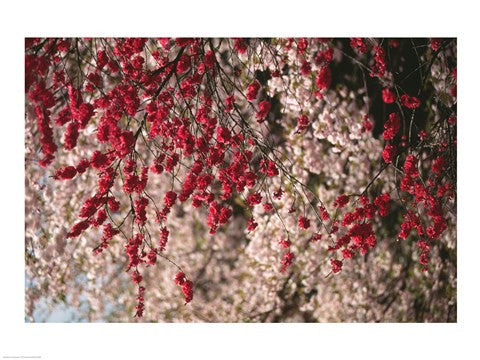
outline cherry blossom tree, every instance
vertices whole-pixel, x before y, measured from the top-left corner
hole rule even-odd
[[[42,305],[49,310],[62,303],[76,309],[82,319],[90,321],[210,321],[214,322],[289,321],[456,321],[456,39],[342,39],[296,38],[257,39],[163,38],[33,38],[25,40],[26,252],[26,317],[35,322],[34,312]]]

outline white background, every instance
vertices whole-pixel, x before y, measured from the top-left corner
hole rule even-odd
[[[1,187],[0,286],[0,356],[40,356],[44,359],[148,359],[152,358],[195,359],[243,359],[247,358],[276,359],[327,358],[348,359],[430,359],[479,358],[478,335],[474,336],[479,320],[479,267],[478,194],[479,114],[479,67],[478,14],[473,5],[464,5],[459,1],[335,1],[314,5],[306,1],[276,2],[246,1],[167,1],[117,1],[109,3],[98,1],[41,1],[31,3],[19,1],[11,3],[3,2],[1,19],[0,136],[1,151],[0,170]],[[365,37],[458,37],[458,293],[458,324],[28,324],[24,322],[24,38],[31,36],[198,36],[223,36],[270,37],[293,36],[338,37],[358,36]]]

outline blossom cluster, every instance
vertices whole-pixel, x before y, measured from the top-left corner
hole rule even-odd
[[[79,301],[83,290],[97,307],[95,316],[104,317],[107,301],[115,307],[130,303],[136,287],[137,303],[131,312],[138,318],[171,320],[270,321],[287,318],[292,307],[308,321],[332,320],[324,300],[334,301],[327,290],[338,284],[348,294],[354,289],[347,284],[369,268],[359,263],[369,255],[372,271],[382,275],[366,276],[362,286],[378,286],[387,275],[408,272],[397,265],[399,252],[419,263],[419,269],[436,279],[440,271],[451,271],[451,263],[438,256],[455,252],[456,148],[456,47],[453,39],[438,39],[428,44],[419,60],[429,68],[428,88],[407,77],[408,64],[396,40],[362,39],[201,39],[91,38],[87,39],[26,39],[26,123],[28,208],[34,209],[27,218],[27,246],[32,248],[26,271],[40,283],[47,273],[50,281]],[[86,284],[71,290],[77,266],[89,276]],[[100,283],[111,281],[109,296],[99,305]],[[32,284],[30,305],[32,310],[41,288]],[[355,80],[337,71],[351,67],[359,77]],[[178,307],[179,285],[187,306]],[[70,269],[64,265],[70,255],[77,265]],[[382,304],[372,311],[376,320]],[[415,284],[414,278],[405,278],[405,284]],[[387,271],[387,259],[396,270]],[[46,265],[55,253],[58,260]],[[66,289],[66,274],[72,277]],[[166,306],[157,306],[159,297]],[[408,303],[406,296],[397,303]]]

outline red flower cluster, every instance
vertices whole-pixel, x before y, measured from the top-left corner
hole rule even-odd
[[[283,256],[281,263],[281,267],[280,272],[285,273],[288,267],[290,267],[293,263],[293,261],[295,257],[293,253],[290,250],[291,245],[291,241],[289,240],[281,240],[280,242],[279,240],[279,244],[282,248],[287,249],[287,250]]]
[[[378,210],[380,216],[384,217],[388,215],[389,211],[389,207],[390,197],[388,193],[379,196],[375,198],[374,203],[379,209]]]
[[[246,201],[249,206],[253,206],[261,203],[262,199],[262,195],[260,193],[256,192],[255,193],[251,193],[247,198]]]
[[[343,194],[339,196],[338,196],[333,205],[338,208],[342,208],[346,205],[347,205],[349,201],[349,197],[347,195]]]
[[[192,281],[188,280],[183,272],[178,272],[175,277],[174,282],[178,285],[182,287],[182,290],[184,294],[185,300],[185,305],[191,301],[192,301],[193,297],[193,285]]]
[[[207,219],[207,223],[210,228],[210,234],[215,234],[216,231],[219,225],[226,224],[229,219],[233,213],[231,209],[227,207],[224,207],[215,201],[210,203],[209,212]]]
[[[130,238],[128,242],[125,246],[125,251],[129,259],[128,268],[127,266],[127,271],[132,268],[136,268],[143,260],[141,259],[142,255],[139,251],[144,242],[144,234],[137,234],[132,238]]]
[[[257,221],[256,223],[253,217],[248,220],[247,230],[250,231],[251,231],[255,230],[258,225]]]
[[[373,124],[369,119],[368,115],[366,115],[363,117],[362,126],[362,132],[370,132],[373,128]]]
[[[270,160],[265,161],[265,160],[262,159],[260,162],[260,172],[264,174],[268,177],[270,177],[277,176],[279,173],[278,169],[274,161]]]
[[[384,149],[382,153],[382,156],[385,162],[388,163],[392,163],[395,157],[396,153],[397,150],[395,145],[387,144]]]
[[[67,167],[57,169],[57,170],[54,177],[56,179],[65,180],[69,180],[73,178],[77,174],[77,170],[75,167],[71,166],[65,166]]]
[[[432,164],[431,169],[435,174],[439,174],[443,171],[445,166],[447,163],[444,157],[443,156],[439,156],[437,157],[436,157]]]
[[[174,205],[177,198],[177,194],[173,191],[168,191],[164,196],[163,202],[166,207],[170,208]]]
[[[385,122],[383,136],[385,140],[392,140],[401,128],[401,121],[397,113],[392,113],[389,115],[389,119]]]
[[[38,118],[37,123],[38,128],[41,135],[40,141],[41,147],[44,157],[39,163],[42,167],[46,167],[52,162],[54,158],[54,154],[57,150],[58,146],[54,143],[53,136],[53,131],[50,125],[50,111],[39,106],[34,108]]]
[[[302,115],[298,117],[297,122],[297,132],[301,132],[305,130],[308,126],[309,125],[309,121],[307,116],[302,114]]]
[[[395,101],[396,97],[394,93],[388,88],[384,88],[382,91],[382,98],[384,102],[384,103],[389,104],[393,103]]]
[[[97,255],[99,254],[108,247],[108,242],[116,235],[120,233],[119,229],[114,229],[112,225],[109,223],[103,226],[103,231],[102,235],[101,242],[97,247],[93,249],[94,254]]]
[[[417,97],[406,95],[402,95],[400,99],[401,104],[406,107],[412,109],[418,108],[421,104],[421,102]]]
[[[235,38],[234,41],[234,48],[238,53],[242,54],[246,52],[248,47],[247,48],[247,43],[246,39],[240,38]]]
[[[268,114],[270,110],[271,106],[270,102],[266,101],[261,101],[258,106],[259,106],[259,109],[257,113],[256,112],[257,121],[259,121],[260,122],[264,120]]]
[[[143,316],[144,308],[145,308],[144,301],[144,297],[145,289],[143,286],[139,286],[138,289],[138,294],[136,300],[137,298],[138,303],[136,307],[136,312],[135,316],[141,317]]]
[[[310,220],[307,218],[303,216],[300,216],[298,220],[298,226],[302,229],[307,230],[310,226]]]
[[[410,154],[406,157],[403,169],[406,175],[413,178],[416,178],[419,174],[417,167],[417,162],[418,162],[417,158],[414,155]]]
[[[295,257],[293,253],[291,251],[287,251],[284,255],[284,256],[281,263],[282,267],[281,266],[280,272],[286,272],[287,268],[291,266]]]
[[[384,76],[386,71],[386,67],[385,52],[384,48],[380,46],[375,46],[374,49],[375,53],[375,57],[374,58],[375,62],[370,73],[371,78],[372,77],[378,77],[380,78]]]
[[[254,81],[248,86],[246,94],[246,98],[251,101],[255,100],[258,94],[259,88],[260,90],[260,85],[258,81]]]
[[[135,207],[135,223],[139,224],[140,226],[144,225],[147,219],[146,214],[146,208],[149,202],[148,198],[142,197],[138,198],[140,199],[134,201]]]
[[[351,49],[356,49],[362,54],[366,53],[367,51],[367,45],[364,38],[350,38],[350,46],[353,48]]]
[[[330,259],[330,263],[332,268],[332,271],[334,274],[340,272],[342,270],[343,262],[340,260]]]
[[[315,82],[317,86],[318,89],[321,90],[327,89],[330,85],[332,80],[332,76],[330,68],[327,66],[323,66],[325,67],[322,67],[317,76]]]

